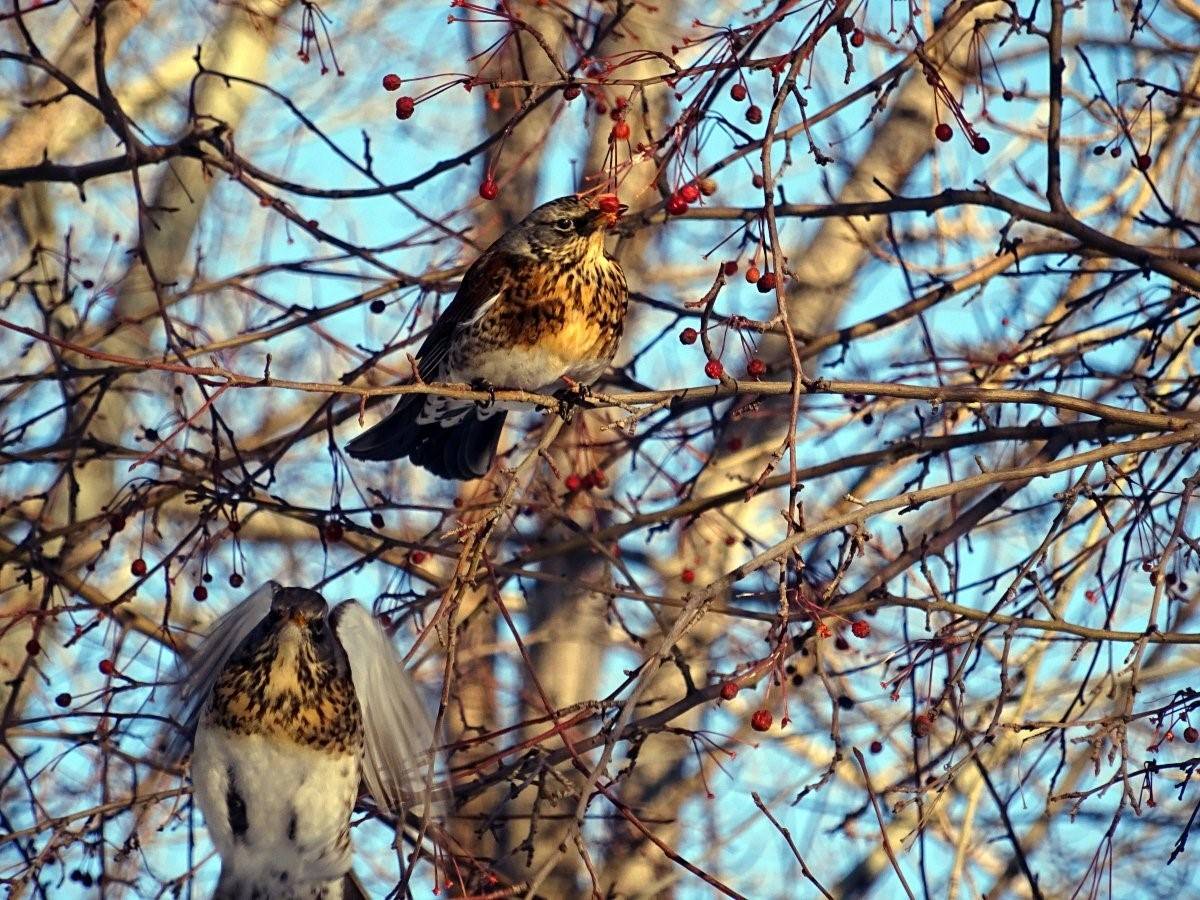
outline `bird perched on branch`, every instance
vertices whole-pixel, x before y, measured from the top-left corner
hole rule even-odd
[[[564,384],[580,392],[596,381],[614,358],[621,335],[628,301],[628,287],[619,263],[604,250],[605,234],[625,209],[610,196],[594,203],[570,195],[541,205],[489,247],[466,272],[456,296],[436,322],[417,354],[417,373],[426,382],[466,383],[484,389],[506,388],[557,394]],[[503,403],[485,403],[416,392],[402,397],[391,414],[346,445],[349,453],[359,459],[388,460],[406,457],[439,477],[466,480],[486,475],[494,458],[507,409]]]
[[[366,609],[350,600],[331,610],[317,591],[269,583],[217,621],[191,660],[177,693],[182,704],[182,729],[169,754],[182,760],[194,734],[191,770],[195,796],[222,864],[215,900],[341,900],[361,896],[350,877],[351,855],[349,828],[361,777],[381,811],[396,814],[420,806],[431,771],[433,735],[425,707],[386,634]]]

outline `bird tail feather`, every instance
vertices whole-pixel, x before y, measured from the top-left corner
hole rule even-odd
[[[347,444],[346,449],[352,457],[367,460],[390,460],[408,457],[415,464],[442,478],[465,480],[481,477],[488,472],[495,455],[506,414],[495,410],[483,410],[473,405],[454,425],[435,421],[419,422],[427,398],[422,394],[413,394],[402,398],[391,414]]]

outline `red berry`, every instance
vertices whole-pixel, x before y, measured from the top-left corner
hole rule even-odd
[[[938,124],[935,129],[935,135],[938,140],[942,142],[949,142],[953,137],[953,130],[949,124],[944,122]]]
[[[926,737],[932,732],[933,726],[933,721],[931,716],[926,713],[920,713],[913,718],[912,725],[913,732],[917,737],[922,738]]]
[[[700,198],[700,189],[695,183],[689,183],[684,185],[680,188],[678,193],[686,203],[691,204],[696,203]]]
[[[573,492],[579,491],[583,486],[583,479],[579,474],[573,473],[564,478],[564,484],[568,491]]]
[[[398,98],[395,105],[395,114],[398,119],[405,120],[411,117],[415,110],[415,101],[413,97],[405,95]]]
[[[684,215],[688,208],[688,203],[678,194],[673,194],[668,200],[666,204],[666,209],[669,214],[676,216]]]
[[[747,283],[757,284],[761,276],[759,269],[752,263],[747,269],[744,276]]]
[[[618,197],[614,194],[605,194],[598,197],[596,203],[597,208],[603,212],[615,215],[620,213],[621,209],[621,205]]]
[[[765,183],[764,177],[760,174],[755,174],[752,178],[752,184],[754,188],[759,189],[763,188]]]
[[[1095,603],[1097,595],[1095,590],[1089,589],[1085,591],[1085,599],[1090,603]]]
[[[386,310],[386,303],[381,299],[376,299],[371,302],[369,308],[371,313],[376,315],[381,314]]]
[[[623,141],[629,139],[631,132],[630,126],[627,121],[622,120],[616,122],[611,129],[611,139],[614,141]]]
[[[112,660],[105,658],[98,663],[98,669],[101,674],[107,676],[111,676],[115,670],[115,666]]]
[[[1137,156],[1135,163],[1137,168],[1142,171],[1145,171],[1149,169],[1152,163],[1152,157],[1148,154],[1144,153]]]
[[[607,476],[603,469],[597,467],[586,477],[591,482],[591,486],[602,489],[608,487],[608,481]]]
[[[748,107],[745,116],[746,120],[752,124],[758,124],[762,122],[763,114],[760,107],[752,104],[752,105]]]
[[[767,367],[764,361],[758,358],[752,358],[747,365],[747,371],[750,376],[756,378],[760,378],[767,373]]]
[[[775,290],[777,282],[776,275],[771,272],[766,272],[761,275],[757,282],[758,291],[765,294]]]
[[[370,519],[371,523],[374,528],[383,528],[386,523],[382,514],[378,512],[371,513]]]
[[[871,634],[871,629],[869,623],[864,620],[857,620],[852,623],[851,630],[852,634],[857,638],[864,639]]]
[[[873,740],[869,747],[871,754],[877,754],[883,751],[883,745],[881,741],[877,740]]]
[[[323,533],[325,540],[330,543],[336,543],[341,541],[344,536],[344,527],[338,522],[329,522],[324,526]]]
[[[229,576],[229,583],[231,587],[238,588],[242,586],[244,582],[244,578],[241,574],[234,572]]]
[[[498,195],[499,191],[498,185],[492,176],[487,175],[481,184],[478,191],[479,195],[482,199],[490,201],[495,199]]]
[[[856,29],[851,33],[849,41],[852,46],[856,48],[862,47],[865,43],[865,35],[863,31],[859,29]]]
[[[26,642],[25,647],[26,654],[29,656],[35,656],[40,652],[41,648],[39,643],[36,638],[32,638]]]
[[[570,101],[575,99],[580,95],[581,91],[580,87],[575,84],[568,84],[563,90],[563,96],[565,100]]]
[[[704,369],[706,375],[711,378],[719,380],[722,376],[724,372],[723,365],[719,360],[711,359],[706,362]]]
[[[695,343],[698,338],[698,333],[696,329],[689,327],[687,327],[680,332],[679,339],[681,344],[686,345],[691,345]]]
[[[843,16],[837,21],[836,26],[838,33],[844,35],[851,33],[855,28],[854,20],[848,16]]]
[[[693,583],[695,579],[695,571],[689,568],[690,569],[684,569],[680,574],[680,578],[684,583],[689,584]]]
[[[382,83],[383,88],[388,91],[395,91],[401,87],[402,81],[400,77],[392,72],[383,77]]]
[[[972,143],[973,149],[978,153],[982,155],[987,154],[990,150],[990,143],[987,138],[981,135],[976,135]]]
[[[208,589],[202,585],[197,585],[193,591],[193,598],[198,602],[204,602],[208,597]]]
[[[144,559],[140,558],[137,558],[131,563],[130,570],[133,576],[138,577],[142,577],[146,575],[148,567]]]
[[[720,691],[720,696],[722,700],[729,701],[733,700],[739,692],[739,687],[734,681],[727,681],[722,684]]]
[[[770,711],[761,707],[753,713],[750,720],[751,727],[755,730],[760,732],[764,732],[770,729],[773,721],[773,717]]]
[[[738,263],[734,260],[724,262],[722,269],[724,275],[728,277],[736,274],[738,267]]]
[[[1013,92],[1009,89],[1005,89],[1002,93],[1002,99],[1006,102],[1010,102],[1013,100],[1014,96]]]
[[[733,100],[740,102],[746,99],[748,92],[744,84],[739,82],[732,85],[730,91],[730,95]]]
[[[64,708],[70,705],[72,698],[71,694],[66,692],[61,692],[55,698],[55,704]]]
[[[427,552],[420,550],[413,550],[410,554],[410,559],[412,563],[418,565],[424,562],[427,558]]]
[[[1120,145],[1114,145],[1109,152],[1111,157],[1115,159],[1120,157],[1122,150]]]
[[[1184,740],[1190,743],[1195,743],[1200,737],[1200,730],[1199,732],[1195,726],[1189,726],[1184,729],[1183,735]]]

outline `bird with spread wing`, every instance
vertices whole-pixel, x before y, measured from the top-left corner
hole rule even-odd
[[[347,900],[360,895],[351,878],[350,818],[363,780],[381,812],[399,815],[403,809],[430,808],[434,737],[427,710],[386,633],[366,608],[350,600],[331,609],[317,591],[270,582],[218,620],[191,659],[177,690],[183,728],[168,753],[181,760],[192,745],[191,771],[195,796],[222,864],[215,900]]]

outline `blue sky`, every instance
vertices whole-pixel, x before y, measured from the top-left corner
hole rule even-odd
[[[382,74],[462,69],[462,25],[446,25],[446,5],[412,3],[384,13],[372,31],[334,17],[331,27],[347,76],[321,78],[294,59],[294,47],[285,40],[272,64],[272,85],[286,91],[350,155],[360,155],[362,131],[370,135],[376,174],[386,183],[408,178],[479,139],[483,98],[456,88],[419,107],[412,119],[399,123],[392,115],[392,98],[378,86]],[[712,774],[715,801],[696,800],[685,810],[691,823],[680,852],[703,860],[712,833],[738,835],[724,855],[722,877],[750,896],[795,896],[794,872],[785,845],[749,802],[749,792],[756,789],[793,833],[805,857],[820,861],[825,882],[858,858],[871,841],[870,816],[861,820],[861,837],[835,831],[844,814],[862,802],[861,793],[835,786],[791,807],[787,802],[815,776],[830,748],[823,728],[798,723],[793,733],[743,750],[726,766],[731,776]],[[1046,163],[1038,142],[1046,111],[1037,102],[1018,99],[1009,104],[993,101],[988,110],[1004,126],[982,127],[994,147],[986,158],[971,152],[960,138],[942,147],[917,171],[909,190],[915,194],[982,181],[1016,198],[1042,205],[1025,183],[1039,183]],[[940,355],[951,360],[965,348],[998,352],[1020,341],[1065,287],[1067,273],[1034,279],[993,279],[982,293],[953,299],[930,310],[924,323]],[[231,275],[252,264],[296,260],[333,253],[255,205],[240,186],[218,178],[196,240],[204,250],[203,275],[210,280]],[[219,363],[241,372],[260,372],[265,351],[273,354],[275,375],[333,382],[353,365],[353,354],[331,350],[332,342],[374,349],[391,340],[415,293],[396,294],[386,315],[375,316],[362,305],[322,321],[330,340],[319,349],[298,335],[221,354]],[[291,198],[305,217],[319,220],[323,229],[372,248],[404,240],[405,246],[379,254],[390,265],[414,273],[469,260],[472,254],[446,239],[430,240],[398,201],[386,197],[346,202]],[[239,150],[267,169],[322,187],[366,185],[342,161],[302,132],[278,102],[264,96],[254,107],[237,136]],[[100,287],[122,270],[121,258],[110,251],[109,232],[120,227],[123,247],[129,239],[130,198],[123,182],[113,179],[90,190],[86,207],[62,206],[63,225],[74,227],[80,252]],[[634,285],[635,290],[679,304],[702,295],[711,278],[711,266],[701,265],[699,255],[726,236],[723,225],[682,220],[663,227],[657,248],[671,281]],[[815,131],[837,163],[819,170],[798,144],[783,184],[792,201],[817,201],[830,195],[872,134],[853,130],[867,116],[868,100]],[[856,345],[842,365],[815,369],[832,377],[924,381],[930,378],[918,323],[913,322]],[[981,209],[968,239],[948,230],[944,240],[936,240],[941,221],[913,214],[895,219],[898,233],[917,232],[902,246],[911,264],[954,266],[979,256],[1005,217]],[[283,303],[317,307],[335,302],[378,281],[382,274],[359,260],[329,265],[338,278],[278,272],[256,280],[255,287]],[[258,546],[242,566],[249,589],[269,577],[307,583],[328,577],[354,558],[343,548]],[[49,814],[72,812],[93,801],[96,772],[92,751],[60,743],[43,746],[37,760],[57,790],[47,801]],[[323,434],[296,449],[277,470],[274,488],[292,503],[328,509],[334,487]],[[70,649],[50,648],[45,669],[51,685],[66,677],[83,711],[99,711],[102,701],[86,692],[102,687],[94,662],[113,651],[114,632],[101,627]],[[657,343],[641,360],[635,375],[645,383],[668,387],[704,383],[700,346],[684,347],[670,337]],[[540,201],[572,190],[572,162],[581,157],[585,108],[578,102],[567,111],[544,167]],[[804,445],[806,460],[833,458],[912,429],[911,410],[880,415],[880,425],[842,428]],[[178,318],[201,323],[214,339],[263,323],[261,306],[247,318],[237,293],[225,290],[180,305]],[[875,262],[863,273],[842,321],[855,322],[905,301],[908,295],[899,267]],[[1035,528],[1021,539],[1008,532],[1000,542],[983,537],[958,560],[962,581],[972,581],[1021,560],[1045,534]],[[1119,160],[1086,157],[1083,168],[1068,154],[1064,176],[1068,202],[1084,204],[1129,176],[1129,148]],[[472,203],[483,166],[479,163],[440,175],[403,198],[435,215]],[[114,76],[135,79],[171,49],[198,36],[157,32],[136,34]],[[1086,806],[1086,814],[1055,829],[1053,841],[1088,846],[1096,844],[1120,795],[1112,792]],[[148,843],[143,829],[144,868],[148,874],[179,873],[185,867],[186,830],[177,825]],[[374,598],[394,574],[378,563],[339,576],[323,586],[328,598]],[[1125,75],[1125,25],[1113,17],[1109,45],[1087,48],[1106,91]],[[1129,313],[1135,300],[1160,298],[1167,286],[1153,277],[1114,292],[1093,314],[1097,323]],[[123,673],[138,681],[152,682],[163,661],[156,649],[131,637],[118,653]],[[897,640],[851,656],[867,663],[898,647],[904,619],[912,636],[924,635],[923,616],[890,609],[873,624]],[[909,702],[907,695],[893,716],[898,739],[870,763],[880,784],[904,762]],[[167,422],[169,377],[145,376],[146,393],[135,401],[145,423]],[[266,396],[251,404],[233,393],[217,403],[222,411],[249,431],[273,411]],[[748,174],[736,165],[720,176],[720,203],[752,205],[757,199]],[[1142,582],[1123,595],[1112,627],[1141,629],[1149,586]],[[767,304],[752,287],[735,278],[719,310],[761,316]],[[111,697],[114,711],[162,711],[162,692],[138,685]],[[733,732],[756,702],[744,696],[725,708],[707,711],[705,726],[719,732]],[[1118,372],[1129,366],[1137,343],[1128,340],[1088,355],[1088,363],[1098,370]],[[630,352],[673,323],[673,316],[646,307],[636,311],[638,327],[627,346]],[[818,109],[881,68],[872,60],[845,89],[837,76],[819,81],[809,100]],[[728,643],[715,657],[736,663],[750,657],[757,630],[731,627]],[[453,490],[445,485],[408,479],[402,484],[409,500],[444,506]],[[1065,642],[1045,657],[1066,685],[1089,660],[1070,661],[1075,645]],[[1035,485],[1020,496],[1017,507],[1046,501],[1079,473],[1071,473]],[[816,421],[836,422],[847,413],[847,404],[835,396],[815,399],[806,408]],[[807,488],[816,507],[837,497],[853,483],[854,472]],[[1033,742],[1023,756],[1027,774],[1040,778],[1058,759]],[[1044,89],[1045,76],[1037,57],[1005,66],[1037,91]],[[622,496],[641,494],[649,469],[617,470],[614,479]],[[154,730],[141,724],[122,731],[120,748],[145,753]],[[1103,611],[1073,597],[1063,611],[1072,621],[1100,625]],[[1107,139],[1069,108],[1065,130],[1087,144]],[[853,680],[861,704],[889,704],[886,690],[864,690],[879,679],[869,673]],[[786,247],[800,247],[819,224],[788,221],[783,228]],[[631,656],[624,650],[612,655],[600,692],[618,684]],[[232,559],[228,541],[211,555],[215,584],[224,585]],[[873,737],[866,719],[847,714],[846,737],[859,745]],[[1173,83],[1169,60],[1149,60],[1137,75]],[[438,515],[410,515],[403,525],[414,535],[437,526]],[[945,868],[945,843],[927,842],[930,872]],[[1160,699],[1188,682],[1186,670],[1153,686]],[[384,831],[368,826],[356,830],[359,847],[378,847]],[[1023,809],[1019,796],[1009,807],[1019,825],[1042,812],[1038,803]],[[1082,97],[1092,92],[1072,57],[1067,79]],[[380,472],[351,468],[349,476],[375,487],[389,482]],[[1033,851],[1055,862],[1058,874],[1068,858],[1054,842]],[[986,584],[959,597],[988,605],[998,588]],[[639,625],[651,622],[641,606],[624,600],[619,608]],[[890,539],[902,517],[888,515],[870,526]],[[730,147],[716,134],[705,149],[705,158],[720,159]],[[1038,411],[1005,409],[1003,423],[1027,422]],[[634,561],[631,570],[644,583],[655,584],[656,570]],[[967,113],[984,121],[977,94],[969,89],[964,100]],[[981,451],[983,459],[996,463],[1012,453],[1002,445]],[[236,592],[214,590],[213,612],[239,597]],[[901,856],[907,877],[914,879],[918,855],[916,848]],[[678,536],[663,533],[649,549],[666,554]],[[1095,386],[1083,374],[1060,389],[1088,392]],[[994,661],[982,661],[974,677],[984,684],[996,671]],[[707,889],[684,878],[682,896],[708,896]],[[831,49],[817,58],[820,67],[841,72]],[[930,471],[933,483],[954,476],[937,460]],[[30,435],[31,444],[50,438],[56,429],[50,423]],[[631,554],[647,549],[641,532],[626,541]],[[179,119],[165,116],[155,123],[164,137]],[[661,506],[674,501],[660,486],[649,492]],[[895,884],[883,879],[874,896],[894,896]],[[18,826],[29,823],[29,809],[10,812]],[[887,10],[876,9],[870,19],[881,32]],[[685,477],[696,463],[679,458],[677,475]],[[67,881],[52,894],[71,897],[77,886]],[[679,278],[679,269],[696,265],[690,285]],[[1158,887],[1170,885],[1174,870],[1160,871]],[[107,836],[127,833],[128,815]],[[167,522],[164,531],[179,535],[184,523]],[[357,429],[352,423],[337,431],[342,441]],[[1004,771],[1006,793],[1020,788]],[[54,713],[51,688],[42,713]],[[352,492],[345,493],[343,506],[358,506]],[[407,464],[399,464],[392,476],[406,477]],[[738,107],[726,100],[723,109],[734,117]],[[760,589],[767,585],[755,578],[744,587]],[[148,351],[159,350],[162,336],[155,336]],[[1118,661],[1127,649],[1118,645],[1111,651]],[[114,558],[112,570],[124,569],[126,560]],[[187,597],[186,576],[175,596]],[[892,587],[898,593],[919,588],[905,584]],[[958,475],[968,456],[954,460]],[[1108,559],[1111,574],[1122,562]],[[960,811],[962,799],[946,801]],[[1179,864],[1180,880],[1191,871]],[[33,394],[29,406],[46,401]],[[500,669],[515,679],[515,667]],[[470,222],[470,210],[456,224]],[[44,473],[28,470],[31,481]],[[211,863],[202,874],[215,876]],[[87,151],[101,153],[99,142]]]

